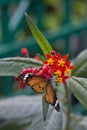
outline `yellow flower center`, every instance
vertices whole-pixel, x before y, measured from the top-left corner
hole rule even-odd
[[[51,65],[52,65],[54,61],[52,60],[54,59],[50,58],[46,61]]]
[[[62,66],[62,68],[65,64],[65,61],[63,59],[59,59],[61,60],[58,60],[58,66]]]
[[[60,83],[64,82],[62,81],[62,77],[61,77],[59,78],[58,78],[57,82]]]
[[[67,68],[66,67],[65,73],[66,75],[70,75],[71,73],[71,69]]]
[[[61,73],[63,73],[59,70],[57,70],[54,74],[58,75],[56,76],[61,76]]]

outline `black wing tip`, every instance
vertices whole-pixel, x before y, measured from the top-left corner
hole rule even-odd
[[[54,106],[57,112],[58,111],[59,113],[60,109],[60,105],[58,100],[57,98]]]
[[[60,112],[60,104],[58,103],[55,107],[56,111],[59,112]]]

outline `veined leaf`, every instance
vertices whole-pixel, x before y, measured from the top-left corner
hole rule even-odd
[[[44,122],[43,119],[42,111],[41,100],[41,96],[17,96],[15,97],[11,97],[8,99],[4,99],[0,101],[0,110],[3,112],[0,112],[0,119],[5,119],[6,122],[9,121],[13,122],[16,126],[21,126],[25,127],[23,126],[27,127],[28,124],[28,128],[26,129],[33,130],[45,130],[45,128],[49,122],[48,121],[51,115],[52,111],[52,109],[49,109],[48,115],[47,117],[47,121]],[[22,130],[22,127],[21,128]]]
[[[0,76],[15,76],[19,75],[22,69],[32,67],[39,67],[44,64],[40,61],[35,60],[31,58],[2,58],[4,59],[0,59]]]
[[[46,127],[46,130],[63,130],[63,115],[64,117],[63,113],[59,112],[58,112],[54,110],[51,114],[49,121]]]
[[[76,76],[83,77],[87,76],[87,49],[83,51],[73,60],[73,61],[76,67],[74,70],[73,68],[72,75]]]
[[[28,25],[28,26],[30,29],[38,44],[42,50],[44,54],[44,55],[48,53],[50,53],[50,52],[52,49],[48,41],[47,40],[37,27],[34,23],[30,17],[30,15],[29,17],[27,13],[25,13],[26,18]]]
[[[71,90],[75,96],[81,103],[82,104],[87,108],[87,78],[80,78],[72,76],[69,80],[68,88],[69,86]]]
[[[4,121],[1,123],[0,124],[0,128],[1,128],[0,130],[3,130],[2,125],[3,127],[10,124],[11,123],[13,127],[14,128],[17,130],[17,128],[14,127],[18,127],[20,128],[20,126],[22,130],[23,128],[28,126],[30,130],[33,130],[32,126],[33,127],[34,127],[40,122],[42,128],[45,125],[41,124],[43,120],[42,118],[42,114],[41,109],[42,111],[41,102],[41,97],[39,96],[17,96],[15,97],[11,97],[7,99],[4,99],[0,100],[0,110],[3,112],[0,112],[0,119]],[[34,122],[36,124],[33,126]],[[7,129],[9,130],[11,129],[10,128]],[[14,130],[14,129],[12,129],[10,130],[13,130]],[[38,119],[38,123],[37,122]],[[6,128],[5,130],[7,130]]]
[[[51,106],[48,112],[47,120],[44,123],[42,116],[42,111],[41,100],[41,96],[14,96],[16,97],[11,97],[7,99],[6,98],[1,100],[0,101],[0,111],[1,109],[0,115],[0,119],[4,120],[5,122],[0,123],[0,126],[1,130],[3,130],[2,125],[3,123],[3,126],[8,125],[9,127],[9,123],[12,122],[11,125],[14,127],[11,127],[11,130],[13,130],[16,126],[16,129],[14,130],[17,130],[17,128],[22,129],[26,129],[24,128],[31,130],[60,130],[64,130],[66,116],[65,113],[59,112],[58,112],[52,109],[52,107]],[[79,117],[79,119],[77,115],[75,115],[74,118],[71,114],[70,129],[71,130],[73,124],[74,128],[77,124],[78,125],[78,122],[84,119],[85,122],[86,117]],[[10,130],[10,126],[9,128],[5,129],[6,130]],[[80,127],[81,127],[81,123],[79,126]],[[72,117],[73,119],[72,121]],[[12,124],[13,122],[13,126]],[[82,125],[83,127],[83,124]]]

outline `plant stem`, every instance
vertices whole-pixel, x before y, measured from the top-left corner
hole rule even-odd
[[[67,102],[67,108],[66,117],[66,121],[65,130],[69,130],[70,124],[70,119],[71,107],[71,97],[69,88],[66,86],[65,87],[66,94]]]

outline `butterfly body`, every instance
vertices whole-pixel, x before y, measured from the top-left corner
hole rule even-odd
[[[44,93],[45,91],[45,100],[50,104],[58,111],[60,111],[60,107],[59,102],[56,96],[56,94],[51,83],[51,80],[50,79],[48,80],[45,78],[41,76],[42,77],[38,76],[35,76],[31,74],[24,74],[26,75],[22,75],[18,76],[21,77],[26,84],[32,88],[35,92],[40,93]]]

